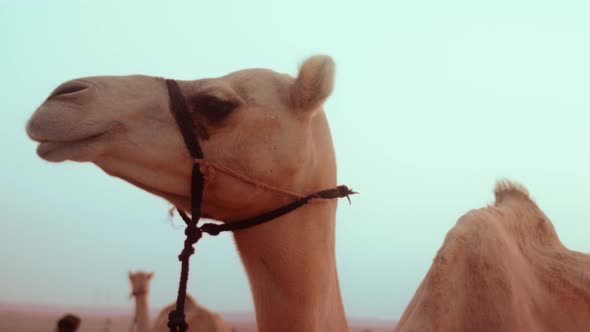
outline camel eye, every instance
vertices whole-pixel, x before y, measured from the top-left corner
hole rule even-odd
[[[195,111],[205,116],[207,120],[213,123],[219,123],[229,116],[230,113],[236,108],[237,104],[231,101],[223,100],[211,95],[207,95],[203,96],[195,97],[194,104]]]

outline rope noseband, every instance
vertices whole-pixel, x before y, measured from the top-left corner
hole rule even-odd
[[[184,309],[189,269],[189,258],[194,252],[193,245],[197,243],[204,233],[214,236],[226,231],[234,231],[256,226],[284,215],[316,199],[333,199],[346,197],[350,201],[349,196],[357,193],[344,186],[339,186],[335,188],[321,191],[305,196],[271,186],[251,178],[222,165],[204,159],[201,147],[193,129],[193,125],[185,99],[176,80],[166,79],[170,102],[170,110],[178,125],[190,154],[194,161],[191,176],[191,217],[185,212],[177,208],[179,214],[186,223],[184,247],[178,258],[181,262],[181,271],[176,309],[169,313],[168,326],[171,332],[186,332],[188,328],[185,318]],[[208,223],[198,226],[198,222],[201,215],[201,205],[204,187],[204,177],[200,170],[201,166],[211,167],[243,181],[264,189],[288,195],[297,198],[293,202],[257,216],[222,224]]]

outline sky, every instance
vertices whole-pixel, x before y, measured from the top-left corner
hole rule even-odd
[[[339,204],[337,227],[337,263],[345,307],[349,316],[398,319],[423,278],[447,232],[465,212],[492,203],[495,180],[506,178],[523,183],[553,223],[562,241],[569,249],[590,253],[590,208],[590,156],[588,152],[590,113],[590,2],[584,1],[327,1],[305,0],[286,2],[269,0],[237,1],[0,1],[0,110],[5,118],[0,123],[0,212],[0,303],[130,308],[128,270],[155,271],[150,300],[155,308],[174,301],[180,264],[176,259],[182,245],[181,220],[168,218],[169,203],[106,174],[93,165],[69,162],[53,164],[40,160],[24,129],[28,117],[60,82],[83,76],[143,74],[181,79],[217,77],[242,68],[263,67],[294,75],[305,57],[316,54],[331,54],[337,66],[334,92],[325,106],[336,148],[339,181],[360,192],[351,205]],[[192,260],[189,290],[202,304],[217,311],[254,311],[248,284],[231,235],[202,239]]]

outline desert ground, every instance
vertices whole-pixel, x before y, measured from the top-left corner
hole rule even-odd
[[[98,309],[51,306],[19,305],[0,304],[0,332],[52,332],[57,322],[64,314],[71,313],[77,315],[82,321],[79,332],[129,332],[131,327],[132,307],[124,308]],[[392,332],[396,322],[367,319],[357,319],[351,318],[350,322],[351,332]],[[257,332],[253,314],[243,313],[222,313],[223,317],[236,332]],[[155,317],[156,311],[151,317]]]

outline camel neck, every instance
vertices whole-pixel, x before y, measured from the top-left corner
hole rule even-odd
[[[134,317],[135,321],[135,332],[149,332],[150,321],[148,303],[147,292],[144,293],[140,294],[134,296],[135,300],[135,313]]]
[[[307,331],[311,332],[324,331],[348,331],[339,288],[335,257],[335,237],[334,230],[336,201],[308,205],[270,223],[234,233],[236,243],[249,278],[256,308],[256,316],[259,331]]]

